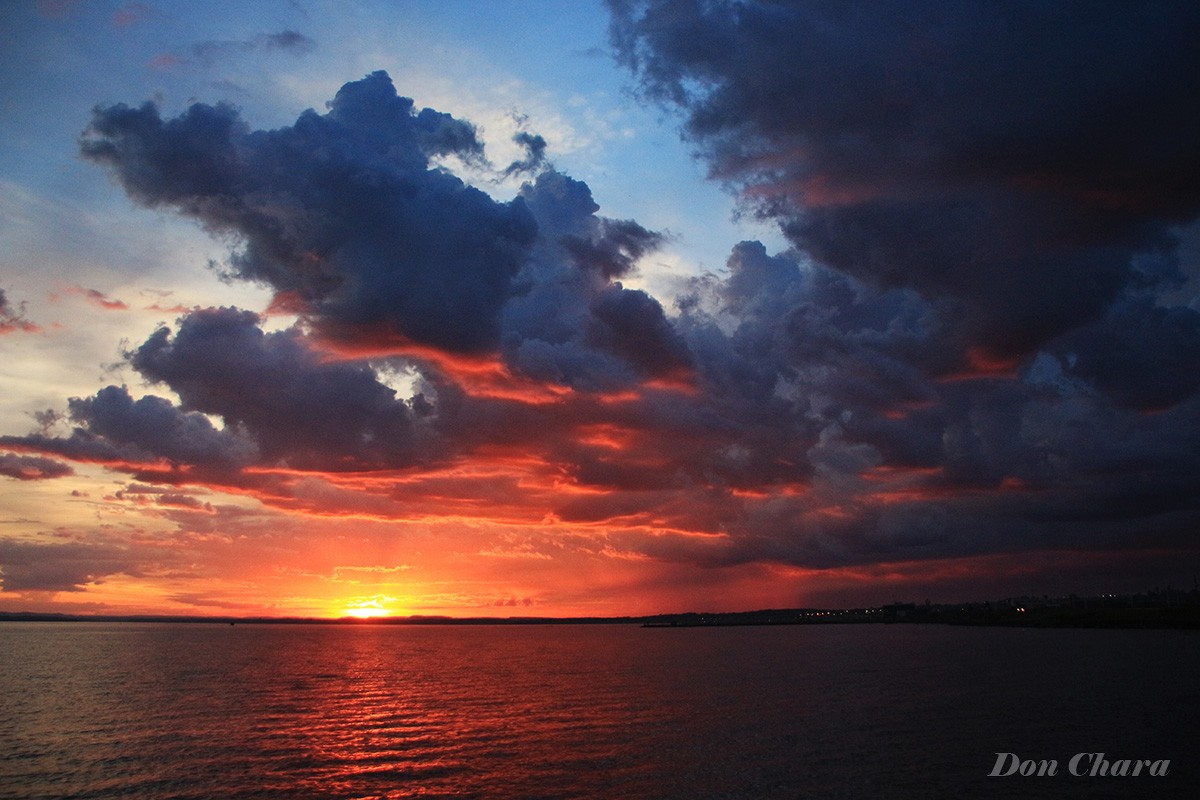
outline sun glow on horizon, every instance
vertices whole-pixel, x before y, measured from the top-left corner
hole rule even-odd
[[[393,615],[393,611],[385,606],[377,599],[372,599],[352,603],[345,606],[343,615],[359,619],[376,619],[389,617]]]

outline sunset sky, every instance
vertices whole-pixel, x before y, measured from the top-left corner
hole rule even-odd
[[[0,611],[339,616],[350,613],[553,616],[823,606],[1192,587],[1200,563],[1200,5],[1193,2],[728,3],[716,2],[107,2],[0,3]]]

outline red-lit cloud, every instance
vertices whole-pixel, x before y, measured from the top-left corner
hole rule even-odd
[[[0,288],[0,336],[15,333],[36,333],[42,331],[39,326],[29,321],[25,316],[25,306],[23,302],[14,307],[9,301],[4,290]]]
[[[103,310],[112,311],[121,311],[128,310],[129,306],[124,301],[113,299],[96,289],[77,286],[71,286],[64,289],[67,294],[83,297],[88,303]]]

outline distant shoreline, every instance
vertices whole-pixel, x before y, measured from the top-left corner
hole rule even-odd
[[[873,608],[843,609],[773,609],[739,612],[697,612],[635,616],[542,617],[538,616],[495,617],[458,617],[422,615],[360,619],[356,618],[195,616],[175,615],[92,615],[34,612],[0,612],[0,622],[93,622],[172,623],[238,625],[254,624],[387,625],[578,625],[582,624],[637,625],[647,628],[671,628],[845,624],[934,624],[1045,628],[1200,629],[1200,591],[1183,592],[1169,589],[1134,595],[1109,595],[1093,597],[1025,597],[983,602],[940,604],[895,603]]]

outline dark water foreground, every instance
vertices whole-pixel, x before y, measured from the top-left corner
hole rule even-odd
[[[1067,630],[858,625],[653,629],[630,626],[314,626],[7,622],[0,625],[0,798],[689,798],[1200,797],[1200,632]],[[1077,753],[1103,753],[1106,760],[1169,760],[1167,776],[1072,776],[1067,764]],[[1056,775],[988,777],[1000,752],[1058,764]]]

